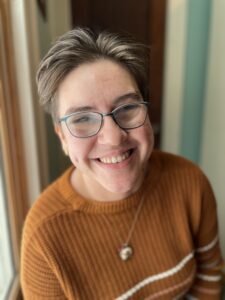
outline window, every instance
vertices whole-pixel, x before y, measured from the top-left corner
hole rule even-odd
[[[13,60],[11,34],[9,10],[9,2],[0,0],[0,300],[7,299],[21,299],[19,283],[19,255],[22,227],[27,207],[26,176],[22,173],[24,169],[24,165],[20,125],[18,110],[18,103],[14,73],[15,75]]]
[[[0,235],[0,273],[0,299],[6,299],[7,294],[8,294],[11,283],[15,274],[14,266],[13,265],[11,249],[12,249],[11,238],[8,221],[7,197],[5,189],[6,184],[5,183],[5,174],[3,166],[2,146],[0,142],[0,227],[1,228]],[[1,142],[2,137],[0,135],[0,140]]]

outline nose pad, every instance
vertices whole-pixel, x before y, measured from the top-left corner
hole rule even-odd
[[[101,129],[98,135],[98,142],[101,144],[106,144],[115,145],[117,146],[124,142],[126,139],[128,134],[127,131],[126,131],[119,127],[119,126],[114,120],[112,117],[113,116],[105,116],[103,122]]]

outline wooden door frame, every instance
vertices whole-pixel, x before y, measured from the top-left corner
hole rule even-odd
[[[22,229],[26,213],[28,210],[28,204],[27,183],[25,171],[25,166],[24,153],[22,145],[21,123],[20,120],[17,89],[16,87],[15,68],[13,56],[13,49],[11,23],[9,0],[0,0],[0,122],[2,137],[2,150],[4,159],[3,163],[6,187],[7,202],[9,217],[9,223],[12,245],[12,252],[15,271],[16,273],[12,285],[8,299],[20,299],[21,296],[19,280],[20,264],[20,248]]]

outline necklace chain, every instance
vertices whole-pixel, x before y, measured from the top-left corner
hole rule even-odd
[[[128,245],[129,242],[133,233],[134,229],[136,224],[142,208],[144,201],[145,197],[143,195],[140,202],[140,203],[137,209],[136,213],[134,217],[134,219],[132,223],[129,231],[128,234],[126,241],[124,245]]]
[[[133,249],[129,244],[129,242],[131,238],[140,214],[142,208],[144,203],[145,198],[143,195],[139,204],[133,220],[126,239],[125,243],[121,243],[121,246],[118,251],[119,253],[120,258],[124,261],[125,261],[132,257],[133,253]],[[111,223],[108,218],[106,218],[107,222],[109,222]],[[114,228],[115,230],[115,226],[112,222]]]

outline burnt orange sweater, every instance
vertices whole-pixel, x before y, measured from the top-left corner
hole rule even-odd
[[[101,202],[85,199],[78,195],[70,184],[70,175],[73,169],[69,169],[43,192],[30,211],[25,224],[22,245],[22,272],[21,277],[24,299],[77,299],[82,300],[165,299],[220,299],[221,277],[221,256],[219,247],[216,210],[216,205],[212,191],[206,178],[198,168],[188,161],[173,155],[154,151],[149,162],[149,171],[139,191],[128,198],[114,202]],[[118,249],[126,239],[142,194],[146,197],[130,241],[135,253],[128,261],[122,261],[118,254]]]

